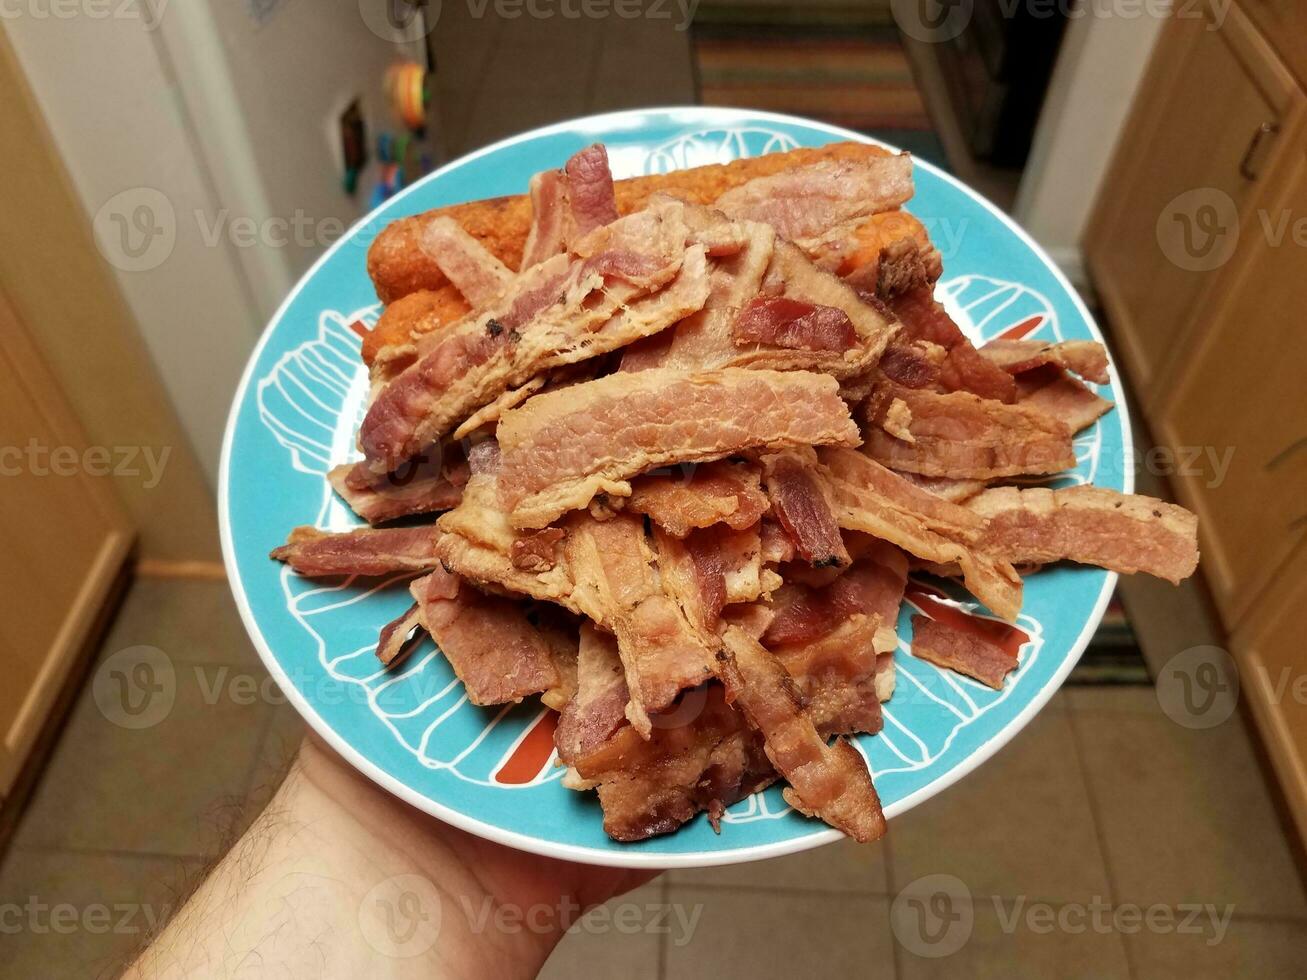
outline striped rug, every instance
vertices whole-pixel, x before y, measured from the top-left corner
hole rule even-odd
[[[1114,595],[1099,627],[1066,683],[1074,685],[1133,684],[1151,685],[1152,681],[1134,633],[1118,596]]]
[[[728,16],[734,9],[713,8],[706,18],[701,11],[693,26],[693,49],[701,104],[756,109],[807,116],[871,135],[905,148],[943,166],[946,162],[895,27],[855,23],[831,24],[816,15],[807,22],[776,23],[734,20]],[[758,17],[760,12],[751,8],[739,16]]]

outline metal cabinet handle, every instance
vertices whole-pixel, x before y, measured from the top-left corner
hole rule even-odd
[[[1251,168],[1261,145],[1267,136],[1278,134],[1280,127],[1277,122],[1268,122],[1260,125],[1251,138],[1249,145],[1239,164],[1239,172],[1246,180],[1253,181],[1258,180],[1259,174]]]

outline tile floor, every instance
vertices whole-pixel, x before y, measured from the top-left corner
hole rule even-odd
[[[493,4],[482,18],[473,15],[470,3],[445,3],[433,36],[445,152],[452,158],[523,130],[582,115],[635,107],[695,104],[696,96],[688,31],[677,30],[679,14],[667,19],[625,19],[617,16],[595,19],[505,19],[493,16]]]
[[[906,978],[933,976],[1075,976],[1096,977],[1297,976],[1307,952],[1307,898],[1240,715],[1208,731],[1183,728],[1162,714],[1151,687],[1067,689],[989,764],[892,823],[888,839],[878,846],[836,845],[795,857],[725,869],[671,873],[611,905],[638,906],[637,922],[654,922],[647,906],[671,906],[665,931],[617,932],[592,919],[567,938],[545,970],[550,979],[586,973],[640,977],[790,976],[796,971]],[[144,645],[165,651],[174,668],[172,711],[146,729],[123,728],[101,712],[88,682],[0,870],[0,909],[21,905],[28,928],[0,935],[0,978],[113,976],[114,969],[266,800],[299,737],[300,723],[271,686],[244,636],[224,583],[146,580],[134,583],[91,674],[105,684],[116,652]],[[918,916],[921,889],[953,896],[956,915],[923,943]],[[80,910],[80,919],[60,929],[32,902]],[[1204,915],[1181,930],[1191,906],[1217,909],[1218,926]],[[1130,919],[1134,907],[1153,908],[1152,929]],[[108,908],[106,923],[87,912]],[[132,906],[128,922],[115,910]]]

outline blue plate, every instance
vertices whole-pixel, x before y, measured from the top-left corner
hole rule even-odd
[[[297,524],[342,529],[359,523],[326,486],[330,466],[356,457],[354,438],[367,390],[357,325],[374,323],[381,310],[365,270],[366,249],[377,232],[395,218],[462,201],[523,192],[532,173],[557,166],[586,144],[603,141],[618,178],[866,137],[839,128],[793,117],[730,109],[670,108],[615,113],[576,120],[513,137],[452,163],[390,200],[331,248],[294,289],[270,323],[248,364],[228,420],[220,479],[220,511],[225,562],[244,622],[268,669],[313,728],[360,770],[408,802],[469,832],[532,852],[590,863],[648,867],[708,866],[778,856],[837,840],[840,834],[789,810],[776,787],[729,808],[718,836],[701,817],[675,833],[632,845],[608,840],[595,796],[565,790],[550,756],[551,717],[536,703],[500,710],[472,706],[443,658],[428,640],[395,675],[381,672],[373,654],[379,627],[408,607],[407,590],[360,581],[322,583],[301,578],[267,556]],[[896,694],[886,707],[884,733],[857,738],[891,818],[941,790],[994,754],[1048,701],[1087,644],[1112,592],[1116,576],[1088,567],[1054,567],[1027,578],[1020,628],[1027,636],[1017,669],[1000,693],[907,656],[911,602],[901,616]],[[911,212],[923,221],[944,257],[945,276],[936,291],[972,338],[1103,339],[1085,307],[1047,256],[1003,214],[955,179],[919,161]],[[1063,480],[1132,490],[1129,429],[1120,382],[1114,374],[1109,394],[1119,407],[1076,439],[1078,467]]]

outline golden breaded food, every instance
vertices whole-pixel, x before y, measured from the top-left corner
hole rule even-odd
[[[387,346],[405,342],[412,337],[418,324],[429,325],[423,332],[457,320],[470,311],[471,307],[457,289],[448,282],[436,289],[421,289],[401,297],[388,305],[373,329],[363,338],[362,356],[366,364],[371,365],[378,351]]]
[[[424,333],[458,319],[469,311],[468,304],[419,245],[422,227],[439,216],[450,216],[510,268],[518,269],[533,214],[529,194],[457,204],[394,221],[376,238],[368,253],[368,270],[382,301],[391,304],[363,343],[362,357],[369,366],[381,348],[409,341],[416,333]],[[665,191],[697,204],[710,204],[725,192],[753,179],[825,160],[859,160],[885,155],[885,149],[867,144],[844,142],[661,174],[630,178],[615,182],[615,194],[619,213],[628,214],[643,208],[652,194]],[[881,253],[891,242],[913,238],[925,251],[931,247],[925,228],[908,213],[894,210],[873,216],[857,230],[858,249],[846,259],[840,274],[878,262]]]
[[[518,270],[532,217],[530,195],[525,194],[452,205],[394,221],[379,234],[369,249],[367,267],[380,300],[388,304],[418,290],[437,290],[449,281],[420,246],[420,232],[426,223],[440,216],[450,216],[512,270]],[[783,170],[827,160],[859,160],[886,155],[884,148],[846,141],[818,148],[806,148],[673,172],[625,179],[615,182],[616,202],[621,215],[642,209],[652,193],[667,192],[699,204],[711,203],[727,191],[755,178],[774,174]]]

